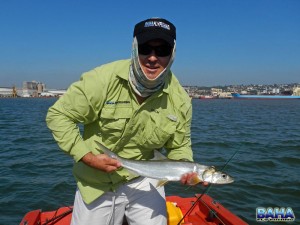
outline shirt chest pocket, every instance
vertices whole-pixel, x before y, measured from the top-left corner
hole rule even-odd
[[[101,112],[100,117],[99,115],[100,134],[102,137],[103,141],[108,142],[112,144],[116,143],[119,140],[123,133],[127,122],[132,115],[132,108],[130,107],[104,107]]]
[[[150,148],[162,148],[175,132],[176,131],[177,123],[178,125],[177,119],[175,116],[166,114],[162,112],[156,113],[157,112],[153,112],[149,114],[151,115],[147,121],[144,129],[141,136],[142,136],[139,144],[145,147]]]

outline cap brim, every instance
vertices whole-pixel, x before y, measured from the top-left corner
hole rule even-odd
[[[136,36],[138,43],[139,44],[143,44],[151,40],[157,39],[161,39],[167,42],[170,46],[174,47],[174,39],[168,35],[159,31],[157,32],[145,33],[141,33]]]

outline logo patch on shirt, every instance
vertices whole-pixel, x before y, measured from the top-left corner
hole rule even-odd
[[[106,104],[113,105],[114,105],[117,104],[115,105],[120,104],[130,104],[130,101],[107,101]]]
[[[166,117],[172,121],[176,122],[177,121],[177,117],[173,115],[170,114]]]

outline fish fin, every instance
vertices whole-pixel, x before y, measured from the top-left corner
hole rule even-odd
[[[161,187],[168,183],[168,180],[159,180],[156,186],[157,187]]]
[[[154,157],[150,160],[166,160],[167,158],[167,157],[157,150],[154,150]]]
[[[197,176],[193,176],[189,182],[189,185],[195,185],[203,181]]]

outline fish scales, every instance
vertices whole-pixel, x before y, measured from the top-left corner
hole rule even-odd
[[[213,166],[209,166],[203,165],[193,162],[170,160],[165,159],[161,160],[150,160],[150,161],[126,159],[119,156],[105,147],[104,145],[96,141],[95,141],[98,146],[103,153],[110,157],[118,160],[124,168],[138,175],[152,178],[160,180],[165,182],[170,181],[179,181],[183,175],[192,172],[196,173],[197,175],[191,183],[192,185],[196,184],[200,182],[205,182],[217,184],[226,184],[231,183],[234,181],[232,177],[221,171],[217,171]]]
[[[122,166],[142,176],[148,177],[160,180],[179,181],[182,176],[183,175],[190,172],[197,172],[196,170],[198,167],[198,172],[201,167],[203,173],[209,166],[203,166],[192,162],[178,161],[161,160],[141,161],[133,160],[121,159]]]

